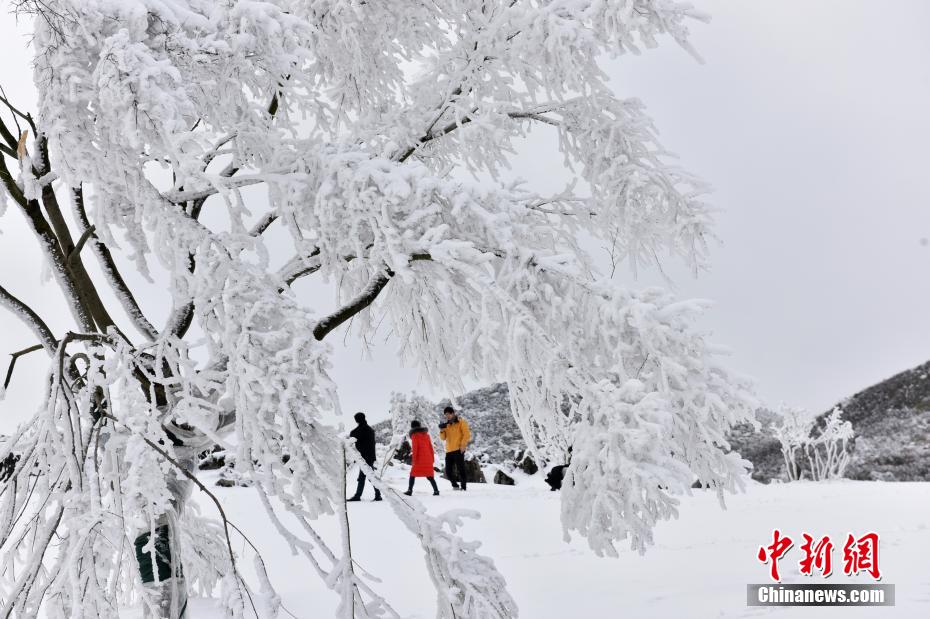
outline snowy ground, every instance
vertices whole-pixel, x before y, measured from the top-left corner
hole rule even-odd
[[[728,510],[721,510],[715,494],[700,491],[682,502],[680,519],[658,526],[655,546],[643,556],[625,550],[619,559],[599,559],[587,550],[582,539],[563,543],[559,520],[558,494],[548,492],[538,477],[521,479],[517,487],[472,484],[467,494],[453,493],[444,480],[440,497],[429,496],[426,480],[419,480],[416,497],[434,511],[466,507],[481,511],[482,518],[467,525],[464,537],[484,541],[482,552],[493,557],[526,619],[578,617],[844,617],[929,617],[930,607],[930,483],[835,482],[819,484],[751,485],[744,494],[728,498]],[[897,603],[895,608],[750,608],[745,605],[746,584],[767,582],[767,568],[756,560],[758,546],[769,543],[774,526],[799,540],[802,532],[844,539],[848,531],[860,534],[874,529],[881,535],[880,560],[884,583],[896,584]],[[404,617],[425,619],[435,617],[435,594],[423,567],[420,548],[384,503],[372,503],[370,487],[366,489],[366,501],[350,507],[353,543],[359,565],[383,580],[377,587]],[[231,517],[263,548],[273,578],[288,610],[299,618],[332,618],[337,601],[304,561],[290,555],[265,521],[261,509],[249,488],[221,490]],[[784,582],[823,582],[802,578],[797,569],[798,544],[780,564]],[[834,553],[835,574],[828,581],[838,583],[856,582],[842,573],[842,548]],[[194,617],[216,616],[204,599],[194,601]],[[323,530],[334,531],[333,523],[324,523]],[[402,488],[403,479],[398,477],[394,487]]]

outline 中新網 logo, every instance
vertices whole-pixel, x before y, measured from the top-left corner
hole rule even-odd
[[[867,573],[876,581],[881,579],[879,564],[879,535],[873,531],[858,537],[849,532],[842,548],[842,559],[843,573],[848,576]],[[817,538],[805,532],[802,536],[804,542],[800,547],[802,556],[798,562],[800,574],[811,576],[816,572],[825,577],[829,577],[833,572],[833,557],[834,545],[829,535]],[[794,545],[794,541],[778,529],[774,529],[771,544],[758,548],[757,559],[764,564],[769,564],[771,580],[780,583],[779,561],[785,557]]]

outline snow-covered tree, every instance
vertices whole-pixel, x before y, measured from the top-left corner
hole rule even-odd
[[[787,481],[798,481],[802,475],[802,464],[799,458],[805,453],[805,447],[810,440],[815,419],[807,410],[781,405],[777,411],[780,422],[773,429],[774,436],[779,441],[786,469]]]
[[[637,267],[672,255],[701,270],[713,215],[700,183],[670,162],[640,101],[616,96],[599,64],[607,57],[640,52],[669,37],[688,50],[688,24],[704,16],[675,0],[450,0],[436,3],[345,0],[16,0],[21,15],[31,15],[38,108],[30,114],[2,96],[0,177],[9,203],[27,220],[72,318],[69,330],[50,329],[43,307],[0,286],[0,301],[30,332],[50,361],[43,406],[2,448],[20,456],[0,498],[4,616],[111,617],[118,603],[141,601],[152,616],[178,616],[188,590],[221,594],[231,616],[276,613],[278,596],[260,568],[258,584],[242,579],[231,539],[239,535],[212,493],[217,519],[185,507],[192,488],[207,492],[192,467],[198,453],[217,443],[234,452],[237,472],[250,481],[272,524],[342,597],[342,617],[394,613],[353,571],[348,527],[336,549],[315,532],[315,518],[344,515],[346,449],[327,419],[339,411],[327,337],[347,322],[353,335],[367,339],[382,325],[403,343],[400,357],[438,387],[459,393],[464,375],[510,382],[513,414],[533,451],[575,454],[562,498],[565,531],[579,531],[601,553],[623,538],[642,548],[656,520],[674,514],[674,496],[694,474],[722,491],[735,489],[744,463],[723,451],[727,426],[747,418],[746,384],[718,367],[717,351],[693,325],[703,306],[654,289],[632,290],[598,274],[584,239],[610,243],[612,259]],[[458,617],[510,617],[517,613],[493,564],[450,532],[459,519],[401,512],[401,517],[424,546],[443,612]],[[579,181],[549,196],[504,175],[517,142],[535,127],[558,134],[558,153]],[[322,315],[298,299],[291,286],[307,277],[324,278],[338,289],[340,308]],[[147,278],[153,263],[167,276],[168,286],[142,297],[127,269]],[[157,301],[171,305],[167,321],[151,321]]]
[[[415,393],[407,395],[399,393],[392,393],[390,404],[391,439],[384,453],[379,471],[382,476],[387,466],[398,450],[408,438],[411,427],[411,421],[418,420],[428,427],[430,420],[438,417],[435,406],[422,396]],[[443,452],[443,447],[437,432],[429,432],[436,457]]]
[[[842,419],[842,410],[838,405],[827,415],[818,426],[816,436],[812,437],[806,446],[805,451],[810,467],[812,478],[817,481],[842,478],[849,461],[849,446],[854,436],[852,423]]]
[[[849,461],[849,448],[854,435],[852,424],[848,421],[842,419],[842,409],[836,406],[830,413],[819,419],[805,410],[782,406],[780,410],[781,423],[774,428],[773,433],[780,443],[785,463],[788,481],[797,481],[803,477],[802,457],[806,458],[809,477],[814,481],[818,481],[841,478]]]

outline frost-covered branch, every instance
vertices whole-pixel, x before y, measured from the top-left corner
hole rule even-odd
[[[77,224],[82,233],[82,239],[88,240],[100,264],[101,269],[107,278],[123,308],[134,324],[145,336],[152,340],[157,339],[158,333],[145,316],[134,295],[119,270],[110,250],[97,236],[95,229],[88,220],[84,201],[83,188],[77,187],[72,190],[72,196]]]
[[[43,319],[29,306],[13,295],[2,286],[0,286],[0,304],[6,308],[24,322],[33,333],[40,341],[43,348],[50,353],[57,348],[57,340]]]

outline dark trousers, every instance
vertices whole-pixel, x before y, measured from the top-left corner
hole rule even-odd
[[[438,494],[439,490],[434,477],[428,477],[426,478],[432,487],[434,493]],[[416,478],[410,475],[408,486],[408,492],[412,492]]]
[[[357,487],[355,497],[360,498],[363,492],[365,486],[366,478],[365,474],[360,470],[358,475],[357,482]],[[379,489],[375,488],[375,498],[380,498],[381,494]],[[370,467],[373,467],[374,461],[367,463]]]
[[[446,462],[446,476],[452,483],[453,487],[457,487],[459,482],[464,490],[467,479],[466,473],[464,452],[460,451],[446,452],[445,460]]]

